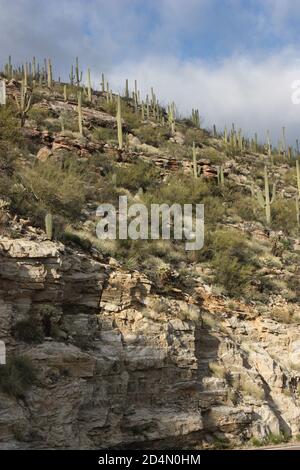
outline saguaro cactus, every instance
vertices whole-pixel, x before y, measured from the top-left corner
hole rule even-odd
[[[296,160],[296,172],[297,180],[298,194],[300,198],[300,165],[299,160]]]
[[[92,102],[92,92],[91,81],[91,77],[90,68],[88,68],[87,76],[88,82],[88,98],[89,102]]]
[[[48,213],[45,217],[45,229],[47,237],[50,240],[52,240],[53,236],[53,219],[52,214]]]
[[[67,95],[67,86],[65,83],[64,88],[64,101],[66,102],[68,98]]]
[[[146,120],[145,119],[145,110],[144,101],[142,101],[141,108],[141,113],[142,121]]]
[[[225,144],[227,145],[228,141],[227,129],[226,125],[224,129],[224,134],[223,139]]]
[[[129,84],[128,79],[126,79],[125,88],[125,95],[126,99],[129,99]]]
[[[194,178],[197,179],[198,175],[197,160],[196,151],[195,142],[193,142],[192,152],[193,162],[193,170]]]
[[[6,84],[5,80],[0,80],[0,105],[6,105]]]
[[[299,200],[299,196],[297,195],[296,194],[295,201],[296,217],[298,229],[300,228],[300,211]]]
[[[79,87],[82,80],[83,73],[79,71],[79,60],[77,56],[76,59],[76,64],[75,69],[76,83],[77,87]]]
[[[265,209],[266,219],[268,226],[271,222],[271,206],[273,203],[275,199],[276,191],[276,183],[274,183],[272,192],[272,196],[270,196],[270,188],[268,175],[267,166],[265,166],[264,171],[264,195],[260,189],[259,189],[255,192],[258,202],[263,209]]]
[[[72,87],[74,84],[75,77],[74,72],[74,68],[72,64],[71,67],[71,71],[69,75],[70,83]]]
[[[192,109],[192,112],[191,119],[195,127],[200,128],[200,119],[199,110],[197,109]]]
[[[117,105],[117,117],[116,115],[117,121],[118,140],[119,147],[120,151],[123,147],[123,140],[122,125],[121,106],[121,100],[119,95],[118,94]]]
[[[287,152],[287,149],[285,133],[285,127],[282,127],[282,144],[283,154],[286,159]]]
[[[50,59],[48,59],[47,68],[47,80],[48,88],[52,88],[52,64]]]
[[[78,93],[78,116],[79,132],[82,137],[83,135],[83,131],[82,114],[82,94],[80,90]]]
[[[22,80],[21,83],[21,88],[20,95],[19,99],[16,95],[15,99],[19,112],[21,120],[21,128],[24,125],[27,112],[29,111],[31,104],[31,97],[27,92],[25,87],[24,80]]]
[[[168,120],[171,127],[171,131],[173,135],[175,132],[175,103],[173,102],[172,104],[168,106]]]
[[[272,147],[270,137],[270,133],[268,129],[267,132],[267,147],[268,155],[273,166],[274,162],[274,158],[272,152]]]
[[[223,187],[225,183],[224,170],[223,165],[217,167],[217,174],[218,184]]]
[[[32,75],[34,83],[35,83],[36,77],[36,59],[37,58],[33,57],[32,64]]]
[[[25,91],[27,91],[28,81],[28,66],[27,61],[23,69],[24,70],[23,75],[24,87]]]

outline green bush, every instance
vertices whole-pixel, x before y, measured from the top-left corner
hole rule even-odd
[[[185,145],[192,146],[194,142],[196,146],[199,145],[203,144],[207,139],[207,135],[204,130],[200,129],[198,129],[188,128],[185,133]]]
[[[17,340],[22,341],[29,343],[42,342],[44,336],[43,332],[41,328],[33,318],[26,320],[21,320],[17,322],[13,329],[13,334]]]
[[[155,188],[148,197],[149,203],[161,203],[172,204],[177,203],[182,205],[187,204],[201,203],[203,198],[210,195],[210,188],[209,183],[200,178],[196,180],[190,175],[183,174],[182,172],[178,172],[168,177],[166,181],[162,183],[159,187]]]
[[[239,295],[245,292],[250,284],[256,267],[256,260],[254,251],[249,246],[243,234],[233,230],[218,230],[208,235],[210,236],[206,237],[204,252],[199,255],[210,261],[214,270],[214,281],[218,284],[224,287],[225,291],[230,295],[234,296]]]
[[[17,398],[24,398],[25,393],[29,387],[33,385],[36,380],[36,372],[34,367],[30,359],[25,357],[14,356],[7,360],[7,364],[0,367],[0,389],[5,393],[9,395],[13,396]]]
[[[276,230],[281,230],[290,235],[297,226],[295,200],[285,199],[280,198],[280,199],[275,200],[271,208],[272,220],[272,227]]]
[[[250,221],[256,220],[257,218],[255,214],[261,209],[256,199],[252,197],[244,195],[244,194],[235,192],[235,197],[231,204],[230,211],[230,215],[236,215],[243,219],[243,220]]]
[[[171,136],[169,127],[165,126],[164,127],[160,126],[154,127],[151,125],[144,125],[135,130],[134,128],[134,133],[141,141],[143,143],[157,147],[168,141]]]
[[[45,122],[45,120],[51,116],[51,115],[50,111],[39,106],[34,106],[29,110],[27,114],[28,118],[35,121],[38,127],[42,126]]]
[[[25,168],[21,177],[22,184],[12,185],[11,190],[12,207],[18,212],[38,221],[39,224],[44,225],[44,216],[47,211],[74,221],[79,216],[85,202],[87,193],[82,176],[76,168],[69,167],[65,169],[61,167],[59,163],[54,161],[48,161],[44,163],[38,163],[31,168]]]
[[[116,173],[116,183],[118,187],[123,187],[131,191],[136,191],[140,188],[145,190],[152,186],[156,184],[159,176],[159,172],[156,167],[148,163],[142,161],[138,161],[137,163],[129,165],[128,167],[116,168],[115,175]]]
[[[225,214],[225,208],[222,199],[216,197],[210,196],[205,196],[201,202],[204,204],[204,208],[205,222],[207,224],[215,225],[216,224],[222,220]]]
[[[93,138],[97,141],[113,142],[117,142],[117,133],[116,129],[106,128],[99,127],[93,130]]]
[[[14,108],[9,104],[6,106],[0,106],[0,143],[6,142],[15,143],[13,144],[19,143],[22,139],[20,131],[19,120],[15,116]]]

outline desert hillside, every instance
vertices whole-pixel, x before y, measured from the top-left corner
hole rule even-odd
[[[142,96],[138,83],[120,83],[120,94],[110,88],[109,77],[100,76],[98,89],[92,89],[90,71],[82,73],[79,61],[72,66],[68,82],[59,81],[50,60],[39,66],[34,62],[16,68],[9,59],[0,76],[0,338],[7,348],[7,365],[0,365],[0,449],[58,448],[110,449],[139,448],[219,448],[251,446],[300,438],[300,363],[299,204],[300,188],[299,149],[288,146],[284,129],[279,143],[273,146],[266,128],[266,142],[259,142],[256,136],[245,135],[237,123],[226,129],[204,129],[201,110],[191,110],[190,116],[179,116],[175,103],[160,104],[158,90],[149,90],[148,96]],[[126,195],[130,204],[205,204],[205,241],[202,250],[187,251],[181,240],[101,240],[96,236],[97,207],[105,202],[116,206],[121,195]]]

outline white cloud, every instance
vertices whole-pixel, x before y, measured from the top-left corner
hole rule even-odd
[[[162,60],[151,58],[133,63],[124,63],[114,68],[109,78],[115,88],[121,90],[126,78],[130,79],[132,86],[136,78],[143,93],[148,92],[152,85],[164,103],[175,101],[181,113],[187,113],[194,107],[199,108],[201,115],[205,118],[204,125],[211,126],[215,123],[218,127],[223,129],[225,124],[230,127],[233,121],[237,127],[241,127],[250,137],[257,131],[261,139],[265,138],[265,131],[269,128],[275,144],[280,135],[282,126],[286,126],[288,139],[293,144],[296,138],[300,137],[300,106],[294,105],[291,100],[293,82],[300,79],[300,61],[293,52],[288,50],[279,55],[259,61],[250,57],[233,56],[216,65],[212,65],[199,61],[179,61],[171,58]]]
[[[79,55],[84,71],[89,65],[93,70],[94,83],[100,83],[100,73],[105,71],[116,89],[123,87],[125,78],[136,79],[146,92],[152,85],[163,102],[174,100],[182,113],[189,113],[192,107],[198,107],[205,120],[204,125],[211,126],[214,122],[219,128],[233,121],[250,135],[257,131],[262,138],[268,127],[276,140],[284,124],[291,142],[298,138],[300,106],[291,104],[291,83],[300,78],[299,60],[294,49],[286,47],[284,51],[270,54],[263,46],[264,41],[279,35],[279,39],[284,37],[287,45],[292,43],[293,29],[288,27],[288,21],[300,17],[300,4],[291,0],[267,0],[262,3],[255,0],[248,3],[254,8],[248,8],[242,0],[228,0],[221,4],[220,0],[154,0],[142,2],[138,0],[15,0],[0,0],[0,62],[4,63],[10,53],[16,62],[24,62],[34,55],[40,58],[52,56],[55,75],[67,76],[72,61]],[[208,52],[209,61],[194,59],[195,53],[189,49],[202,41]],[[228,57],[216,63],[214,52],[219,57],[225,54],[224,49]],[[249,49],[249,37],[255,44],[255,49]]]

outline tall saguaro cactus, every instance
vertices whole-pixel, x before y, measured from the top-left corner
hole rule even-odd
[[[276,183],[274,183],[272,192],[272,196],[270,196],[270,188],[268,175],[267,166],[265,166],[264,169],[264,194],[259,188],[256,192],[256,195],[258,202],[263,209],[265,209],[266,219],[268,226],[271,222],[271,206],[273,203],[275,199],[276,193]]]
[[[48,213],[45,217],[45,229],[47,237],[50,240],[52,240],[53,236],[53,219],[52,214]]]
[[[50,59],[48,59],[47,66],[47,80],[48,88],[52,89],[52,64]]]
[[[193,162],[193,174],[195,179],[197,179],[198,176],[197,161],[196,151],[195,142],[193,142],[192,152]]]
[[[80,90],[78,93],[78,116],[79,132],[82,137],[83,135],[83,130],[82,113],[82,94]]]
[[[224,134],[223,139],[226,146],[228,142],[228,140],[227,127],[225,126],[224,130]]]
[[[116,115],[117,121],[118,140],[119,147],[120,151],[123,147],[123,142],[122,123],[121,106],[121,102],[120,95],[118,95],[117,104],[117,117]]]
[[[287,151],[286,139],[285,134],[285,127],[282,127],[282,141],[283,149],[284,157],[286,157]]]
[[[15,97],[16,102],[20,116],[21,120],[21,127],[23,127],[25,122],[26,115],[30,108],[31,104],[31,97],[27,92],[27,91],[25,87],[24,80],[22,80],[21,83],[20,97]]]
[[[76,80],[76,84],[79,89],[80,85],[80,84],[82,80],[83,72],[79,70],[79,61],[78,57],[76,57],[75,74]]]
[[[296,162],[296,169],[297,183],[298,193],[295,197],[296,211],[296,215],[298,228],[300,228],[300,166],[299,159],[297,159]],[[297,151],[299,155],[299,153],[298,142],[297,144]]]
[[[168,120],[171,127],[171,131],[173,135],[175,132],[175,104],[173,101],[172,104],[168,106]]]
[[[300,211],[299,196],[297,195],[296,194],[295,201],[296,217],[298,229],[300,228]]]
[[[0,105],[6,105],[6,84],[5,80],[0,80]]]
[[[71,87],[72,85],[73,87],[75,78],[74,72],[74,68],[72,64],[71,67],[71,71],[69,75]]]
[[[24,71],[23,76],[24,87],[25,91],[27,91],[28,81],[28,66],[27,61],[24,67]]]
[[[300,164],[299,160],[296,160],[296,170],[297,182],[298,194],[299,199],[300,197]]]
[[[224,170],[223,165],[217,167],[217,175],[218,185],[222,187],[224,186],[225,182]]]
[[[92,92],[91,81],[91,77],[90,68],[88,68],[87,76],[88,80],[88,98],[89,102],[92,102]]]

